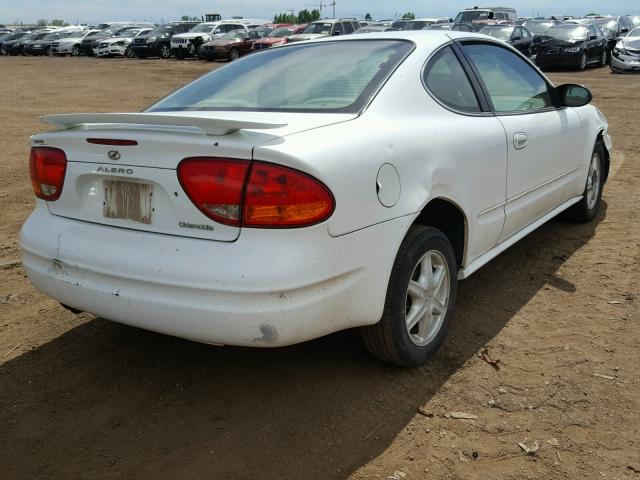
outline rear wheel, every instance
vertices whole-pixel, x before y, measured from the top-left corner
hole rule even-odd
[[[51,47],[47,47],[44,52],[44,55],[52,57],[53,55],[53,51]]]
[[[572,221],[581,222],[587,222],[595,218],[598,213],[600,208],[604,181],[604,148],[599,141],[595,146],[591,158],[584,192],[581,201],[569,208],[566,212],[566,217]]]
[[[232,48],[229,53],[229,57],[230,61],[233,61],[238,59],[239,57],[239,53],[238,49],[234,48]]]
[[[171,54],[171,50],[169,46],[170,45],[164,44],[159,47],[159,54],[160,58],[165,59],[170,58]]]
[[[127,48],[125,51],[125,56],[129,58],[134,58],[135,56],[135,54],[131,48]]]
[[[71,52],[72,56],[80,56],[80,47],[77,45],[73,46],[73,47]]]
[[[362,336],[367,349],[379,359],[401,366],[415,366],[424,363],[441,345],[447,333],[453,314],[457,290],[457,271],[455,255],[452,245],[444,234],[436,228],[423,226],[413,226],[409,231],[397,254],[390,278],[382,318],[377,324],[362,328]]]

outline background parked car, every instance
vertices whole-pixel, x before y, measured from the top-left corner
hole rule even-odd
[[[219,22],[206,22],[198,24],[189,31],[185,33],[174,35],[171,39],[171,52],[176,58],[181,59],[188,57],[198,56],[198,51],[202,45],[226,33],[236,30],[249,30],[245,24],[240,22],[221,21]]]
[[[236,30],[227,33],[218,38],[204,44],[200,49],[200,56],[208,61],[223,59],[227,59],[231,61],[235,60],[241,56],[250,53],[254,42],[262,37],[263,33],[255,30]]]
[[[630,18],[626,16],[621,16],[616,18],[611,17],[607,18],[599,18],[593,19],[588,23],[595,25],[600,29],[607,41],[607,60],[610,61],[612,51],[621,36],[629,32],[634,26]]]
[[[472,32],[476,32],[476,30],[472,24],[464,23],[457,23],[450,22],[446,23],[442,23],[434,24],[428,26],[423,29],[426,30],[442,30],[457,31]]]
[[[24,47],[31,41],[35,41],[41,39],[49,33],[48,30],[44,32],[34,32],[26,35],[18,39],[12,41],[4,42],[3,47],[8,55],[19,55],[23,54]]]
[[[640,26],[634,28],[619,39],[612,52],[610,67],[613,73],[640,73]]]
[[[454,19],[454,23],[471,23],[478,29],[484,26],[494,24],[514,24],[518,17],[515,9],[503,7],[494,7],[482,8],[474,7],[472,8],[468,8],[458,13]]]
[[[255,41],[252,46],[252,49],[263,49],[288,43],[290,36],[303,32],[307,25],[308,24],[301,24],[278,28],[276,28],[263,37]]]
[[[53,55],[66,55],[79,56],[81,51],[81,44],[83,39],[93,36],[101,32],[101,30],[87,30],[85,31],[75,32],[68,36],[54,41],[51,45],[51,50]]]
[[[174,35],[188,32],[201,22],[194,22],[173,22],[157,27],[147,34],[141,34],[135,37],[129,48],[138,58],[159,57],[165,59],[171,57],[171,39]]]
[[[360,28],[353,33],[374,33],[379,32],[398,31],[398,30],[392,27],[376,26],[366,26]]]
[[[97,57],[104,57],[123,56],[134,57],[134,52],[130,50],[129,46],[135,37],[140,34],[147,34],[153,30],[152,28],[143,28],[139,29],[133,29],[122,32],[118,37],[114,37],[102,40],[98,45],[94,52]]]
[[[526,28],[519,26],[490,25],[480,29],[479,33],[489,35],[505,42],[511,45],[527,57],[531,57],[533,53],[533,36]]]
[[[36,56],[41,55],[45,55],[49,56],[53,55],[52,44],[58,40],[71,36],[73,32],[51,32],[40,39],[31,41],[26,44],[23,49],[23,54]]]
[[[31,32],[25,31],[19,32],[14,32],[3,35],[0,39],[0,54],[5,55],[7,54],[4,49],[4,43],[13,41],[18,40],[30,33]]]
[[[601,31],[593,25],[565,25],[553,26],[547,33],[548,39],[539,44],[535,62],[541,67],[570,67],[583,69],[588,65],[605,65],[607,60],[606,41]]]
[[[358,22],[353,19],[325,19],[309,23],[308,25],[302,33],[291,36],[289,40],[290,42],[294,42],[307,40],[330,36],[344,35],[353,33],[360,28]]]
[[[128,30],[145,27],[145,25],[129,25],[125,26],[117,26],[112,28],[108,28],[92,36],[84,38],[81,43],[80,49],[82,54],[89,56],[94,56],[94,51],[100,42],[108,38],[115,37]]]
[[[422,30],[429,26],[434,24],[445,23],[450,23],[448,18],[441,17],[439,18],[420,18],[407,22],[407,23],[402,30]]]

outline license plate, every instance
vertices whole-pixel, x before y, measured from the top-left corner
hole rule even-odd
[[[104,189],[103,215],[108,218],[129,220],[145,224],[152,224],[152,204],[153,190],[152,185],[125,181],[104,180]]]

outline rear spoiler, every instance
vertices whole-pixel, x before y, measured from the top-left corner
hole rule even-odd
[[[85,125],[98,124],[113,126],[124,125],[141,125],[177,127],[188,127],[197,128],[210,135],[225,135],[241,129],[271,129],[285,127],[287,123],[264,120],[247,120],[240,117],[233,118],[221,116],[217,118],[202,117],[157,113],[79,113],[75,114],[63,114],[42,116],[41,120],[45,123],[58,126],[62,129],[69,129]]]

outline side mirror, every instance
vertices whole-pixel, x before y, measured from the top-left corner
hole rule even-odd
[[[581,85],[573,84],[564,84],[557,87],[556,90],[559,96],[562,106],[571,107],[578,107],[586,105],[590,103],[593,97],[589,89]]]

